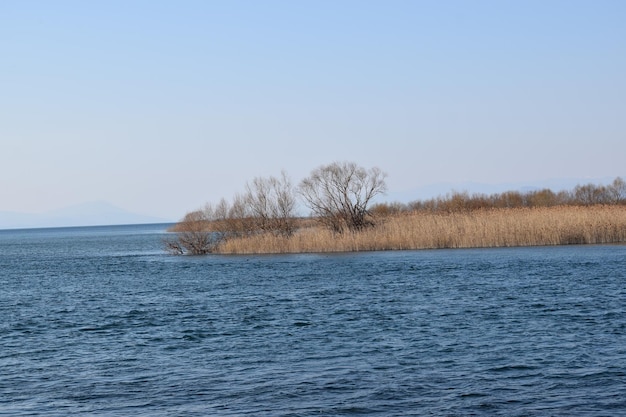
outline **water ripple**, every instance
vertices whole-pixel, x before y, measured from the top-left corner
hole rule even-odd
[[[578,416],[625,415],[626,405],[626,246],[614,246],[403,252],[338,255],[176,258],[154,252],[159,234],[119,234],[113,250],[107,250],[114,236],[106,234],[106,243],[85,233],[61,241],[78,249],[54,253],[60,238],[48,233],[46,238],[27,240],[17,252],[6,235],[0,238],[0,315],[0,415],[188,416],[225,415],[311,416],[315,415]],[[132,256],[122,256],[125,247]]]

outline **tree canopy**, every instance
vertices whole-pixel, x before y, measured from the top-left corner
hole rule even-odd
[[[373,223],[368,217],[368,209],[371,202],[374,197],[386,191],[386,174],[376,167],[368,169],[363,168],[352,162],[335,162],[327,165],[323,165],[312,171],[311,175],[300,182],[299,192],[315,217],[335,231],[340,232],[346,230],[359,230]]]

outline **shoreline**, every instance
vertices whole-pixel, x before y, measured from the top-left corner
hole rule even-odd
[[[217,251],[201,255],[185,255],[190,257],[199,256],[244,257],[248,256],[253,257],[260,257],[307,255],[343,255],[375,253],[392,252],[409,252],[432,251],[480,250],[499,249],[507,250],[505,249],[544,248],[550,248],[578,246],[580,247],[585,246],[593,247],[596,246],[626,246],[626,241],[622,242],[592,243],[583,243],[544,245],[503,246],[464,247],[446,248],[427,248],[405,249],[377,249],[349,251],[332,251],[310,252],[264,252],[226,253]]]

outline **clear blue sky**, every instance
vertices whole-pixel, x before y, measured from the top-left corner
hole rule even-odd
[[[6,0],[0,4],[0,210],[35,212],[101,199],[134,212],[175,219],[207,202],[230,197],[256,176],[278,175],[284,168],[296,183],[320,164],[345,160],[386,170],[391,193],[441,182],[532,182],[553,178],[591,178],[624,176],[626,160],[626,1],[611,1],[338,1],[63,1]]]

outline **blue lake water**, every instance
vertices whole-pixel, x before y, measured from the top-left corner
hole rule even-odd
[[[358,415],[387,416],[626,416],[626,245],[389,252],[319,255],[174,257],[161,250],[165,225],[131,226],[0,231],[0,416],[205,416],[209,415],[258,416],[331,416]]]

